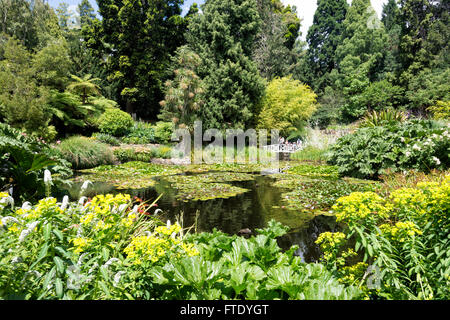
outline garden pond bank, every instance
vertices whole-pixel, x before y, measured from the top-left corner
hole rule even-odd
[[[159,214],[163,220],[179,221],[185,227],[192,227],[189,232],[209,232],[215,228],[229,234],[236,234],[245,229],[253,230],[266,227],[271,218],[290,227],[289,233],[278,239],[279,246],[287,251],[293,244],[299,247],[296,253],[306,262],[318,261],[320,254],[318,246],[314,243],[320,233],[327,231],[335,232],[340,229],[331,210],[331,206],[337,198],[349,194],[354,191],[368,191],[378,187],[375,181],[342,178],[338,177],[336,168],[329,166],[290,161],[280,163],[280,167],[268,167],[258,164],[232,164],[171,166],[136,162],[131,162],[114,166],[103,166],[78,172],[73,179],[73,186],[60,191],[60,197],[68,193],[72,199],[79,199],[82,183],[88,180],[93,182],[82,194],[90,198],[97,194],[115,193],[127,193],[142,200],[151,202],[161,196],[157,202],[157,207],[162,210]]]

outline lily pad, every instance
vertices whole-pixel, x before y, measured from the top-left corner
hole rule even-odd
[[[150,187],[155,185],[154,177],[170,175],[176,174],[182,172],[179,166],[169,166],[139,162],[129,162],[119,165],[107,165],[101,166],[91,169],[81,170],[81,175],[76,176],[73,180],[77,182],[89,180],[93,182],[106,182],[114,185],[119,189],[138,189]]]
[[[176,198],[184,201],[193,200],[207,200],[219,198],[229,198],[250,191],[250,190],[223,183],[198,183],[196,184],[176,184],[175,187],[178,192]]]
[[[333,180],[335,181],[315,179],[310,181],[303,181],[293,188],[293,190],[282,194],[283,201],[286,202],[286,208],[303,211],[316,212],[320,212],[324,214],[329,211],[338,198],[349,195],[350,193],[360,191],[358,192],[374,191],[378,185],[374,184],[362,183],[350,183],[344,180]]]

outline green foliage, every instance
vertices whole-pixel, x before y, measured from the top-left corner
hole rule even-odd
[[[359,128],[355,133],[347,135],[339,139],[331,149],[329,162],[338,166],[340,174],[363,178],[368,177],[375,178],[388,169],[395,171],[407,169],[415,169],[426,171],[434,168],[445,169],[450,165],[449,154],[450,142],[448,128],[432,121],[422,120],[412,120],[402,123],[387,124],[382,127]]]
[[[403,111],[392,109],[387,109],[387,110],[367,112],[359,126],[360,127],[372,127],[381,126],[385,124],[390,125],[406,121],[407,115]]]
[[[341,114],[342,108],[345,102],[344,96],[340,90],[327,86],[321,96],[318,98],[319,106],[315,113],[310,117],[309,123],[314,127],[318,126],[319,128],[324,129],[330,125],[334,125],[341,121]]]
[[[90,121],[93,116],[100,114],[101,110],[94,105],[83,105],[78,96],[68,92],[60,92],[52,90],[47,103],[47,107],[52,116],[51,123],[54,124],[58,132],[76,132],[78,128],[85,127]]]
[[[300,150],[295,152],[290,155],[290,159],[295,160],[301,160],[320,161],[325,161],[327,160],[328,150],[312,146],[308,146]]]
[[[132,117],[127,113],[119,109],[108,109],[102,114],[98,120],[98,127],[102,133],[106,133],[118,137],[126,135],[130,130],[134,123]]]
[[[101,79],[96,78],[91,78],[90,73],[81,78],[74,75],[70,75],[73,80],[66,89],[80,95],[82,100],[82,104],[88,104],[88,97],[91,95],[100,93],[98,85],[95,82]]]
[[[435,105],[438,100],[446,101],[450,100],[450,68],[441,69],[439,68],[433,69],[425,69],[409,80],[408,90],[406,94],[409,101],[409,108],[418,111],[424,111],[427,107]]]
[[[383,22],[385,28],[388,35],[388,46],[387,50],[384,64],[386,65],[384,67],[385,79],[396,80],[396,75],[399,73],[401,66],[399,58],[399,52],[401,28],[400,10],[397,4],[396,0],[388,0],[388,3],[383,4],[383,8],[381,21]]]
[[[155,135],[155,127],[150,124],[145,122],[139,121],[140,122],[135,122],[129,133],[124,137],[122,139],[123,142],[131,144],[148,144],[156,142]]]
[[[259,74],[255,63],[251,58],[255,42],[255,37],[261,24],[255,0],[233,0],[224,2],[219,0],[212,0],[205,3],[202,9],[202,14],[192,17],[189,22],[188,31],[186,35],[188,44],[201,59],[198,74],[205,86],[204,98],[205,104],[201,111],[200,118],[203,122],[203,128],[207,129],[212,128],[220,129],[241,128],[246,128],[253,125],[257,111],[257,105],[264,91],[264,84]]]
[[[58,40],[49,41],[48,44],[34,55],[32,64],[39,84],[45,86],[59,90],[64,90],[68,82],[69,72],[71,65],[67,44],[63,39],[56,39]]]
[[[131,210],[131,196],[118,194],[95,197],[85,205],[81,203],[69,203],[66,198],[61,204],[51,197],[40,200],[37,204],[20,207],[0,207],[0,213],[3,222],[0,243],[1,250],[0,259],[0,298],[5,299],[125,299],[139,298],[139,292],[129,290],[127,283],[134,285],[134,281],[130,280],[132,263],[124,254],[125,248],[135,239],[146,231],[153,231],[166,244],[170,237],[162,233],[164,229],[157,229],[161,223],[153,219],[143,219],[144,215]],[[146,208],[138,204],[140,212],[146,212]]]
[[[25,199],[33,200],[44,195],[44,185],[43,181],[44,171],[47,169],[56,176],[54,178],[55,183],[64,182],[72,174],[69,163],[53,154],[48,145],[17,130],[5,124],[0,123],[0,190],[6,190],[12,187],[13,191],[13,195],[16,200]]]
[[[257,7],[259,15],[262,21],[260,29],[256,37],[255,48],[252,57],[256,63],[261,76],[271,81],[275,77],[279,77],[286,76],[291,66],[294,62],[294,53],[293,51],[295,42],[299,34],[300,20],[297,15],[295,10],[289,6],[284,7],[281,1],[263,0],[257,0]]]
[[[56,148],[61,157],[62,157],[71,163],[73,169],[82,169],[91,168],[105,164],[112,164],[114,161],[114,156],[110,147],[103,143],[98,142],[93,139],[80,136],[76,136],[63,140]]]
[[[347,13],[343,25],[344,28],[341,41],[336,50],[336,61],[338,68],[332,76],[337,87],[342,89],[346,101],[343,107],[343,112],[346,117],[353,119],[360,117],[367,109],[366,105],[361,104],[360,95],[369,88],[370,83],[379,79],[383,64],[387,40],[387,36],[383,25],[378,19],[376,13],[370,4],[370,0],[354,0]]]
[[[35,78],[35,72],[30,62],[32,57],[22,45],[16,40],[9,38],[3,46],[4,52],[4,60],[0,61],[0,118],[6,123],[18,129],[25,130],[30,134],[34,134],[52,140],[56,134],[53,127],[49,127],[50,117],[50,112],[44,107],[49,93],[47,88],[39,86]]]
[[[420,0],[400,0],[401,32],[400,36],[399,57],[401,65],[399,80],[402,85],[408,89],[407,96],[409,101],[410,107],[422,111],[427,107],[434,104],[436,100],[448,100],[449,84],[449,66],[448,53],[449,47],[450,31],[448,7],[446,3],[441,1],[435,2]]]
[[[95,133],[91,136],[94,138],[98,141],[112,146],[120,146],[121,142],[119,139],[111,135],[103,133]]]
[[[175,51],[175,56],[172,60],[172,65],[174,76],[174,80],[168,80],[165,85],[166,86],[165,95],[165,100],[160,102],[161,107],[161,113],[158,117],[163,120],[172,122],[181,128],[187,128],[193,133],[194,121],[198,120],[201,108],[204,102],[202,95],[204,91],[202,82],[197,73],[197,69],[201,62],[200,57],[186,46],[182,46]]]
[[[153,159],[158,158],[167,159],[171,158],[172,152],[172,148],[165,146],[158,146],[160,147],[130,148],[126,147],[122,148],[118,148],[114,149],[114,154],[117,159],[122,163],[132,161],[151,162]]]
[[[448,174],[443,181],[421,182],[414,188],[402,188],[392,191],[389,197],[384,199],[374,193],[355,193],[339,199],[333,207],[338,221],[346,224],[345,233],[324,233],[319,236],[318,242],[324,251],[324,261],[330,270],[334,271],[344,283],[357,285],[367,293],[373,296],[386,299],[449,299],[450,254],[448,250],[450,225],[449,220],[450,178]],[[376,281],[365,281],[365,270],[370,264],[377,272],[373,275]],[[352,260],[357,254],[360,259]]]
[[[157,143],[164,144],[170,143],[172,138],[172,135],[174,131],[174,124],[170,122],[157,122],[155,126],[154,127],[154,132],[155,140]]]
[[[305,71],[305,76],[316,92],[322,91],[329,83],[328,75],[335,67],[335,51],[341,40],[341,35],[344,30],[344,26],[343,22],[345,18],[348,6],[346,0],[319,0],[317,3],[317,8],[314,14],[313,23],[308,31],[306,39],[308,46],[307,56],[308,66]]]
[[[20,208],[6,204],[7,194],[0,193],[0,210],[3,231],[0,235],[0,269],[0,297],[4,299],[20,298],[25,299],[144,299],[236,299],[353,299],[361,296],[361,291],[353,287],[340,284],[337,279],[320,264],[304,264],[294,255],[295,247],[283,253],[278,246],[275,238],[286,234],[287,228],[272,220],[267,228],[257,230],[258,235],[249,239],[226,235],[217,231],[186,236],[178,223],[163,225],[155,218],[143,219],[146,207],[138,203],[132,211],[130,195],[98,195],[86,203],[58,203],[56,199],[51,197],[40,200],[36,205]]]
[[[189,236],[188,240],[193,242],[200,252],[198,256],[168,262],[164,266],[155,268],[152,274],[153,281],[159,284],[163,300],[175,297],[179,299],[259,299],[263,300],[282,299],[348,299],[357,298],[360,293],[356,288],[340,285],[332,275],[326,272],[323,266],[318,264],[303,264],[298,257],[293,256],[294,248],[283,254],[278,246],[274,237],[283,235],[286,231],[280,224],[272,221],[266,229],[258,230],[259,235],[248,239],[235,236],[231,237],[217,231]]]
[[[47,41],[62,37],[61,31],[58,25],[58,20],[56,15],[48,3],[42,0],[29,1],[25,0],[2,0],[0,3],[0,14],[2,17],[2,32],[7,35],[15,38],[21,41],[29,50],[38,49],[46,46]]]
[[[181,0],[138,1],[126,0],[98,0],[100,19],[96,19],[89,25],[85,25],[82,30],[88,46],[100,57],[107,56],[108,80],[116,84],[115,96],[130,114],[136,112],[142,117],[154,117],[157,113],[158,102],[163,99],[162,86],[166,77],[165,73],[170,62],[170,56],[184,41],[185,22],[181,16]]]
[[[294,80],[290,77],[276,78],[269,83],[266,90],[266,94],[262,102],[262,108],[258,122],[258,127],[270,130],[275,129],[280,130],[280,135],[287,137],[295,131],[299,131],[303,128],[304,124],[317,108],[316,101],[316,94],[307,86],[296,80]]]
[[[88,25],[92,24],[93,21],[96,17],[94,10],[89,1],[90,0],[82,0],[78,6],[78,10],[80,18],[80,23],[82,27],[87,24]]]
[[[401,87],[393,84],[386,80],[379,81],[370,83],[368,87],[359,95],[353,98],[354,103],[359,106],[361,110],[374,110],[378,111],[398,106],[400,101],[403,97],[404,91]]]
[[[436,119],[450,119],[450,101],[436,101],[436,105],[429,107],[428,110],[429,111],[433,114],[433,118]]]

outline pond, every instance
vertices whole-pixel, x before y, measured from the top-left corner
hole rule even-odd
[[[162,219],[178,220],[185,227],[193,227],[190,232],[195,232],[211,231],[215,228],[229,234],[237,234],[244,229],[249,229],[255,234],[255,229],[265,227],[270,220],[274,219],[290,227],[289,233],[277,240],[282,249],[287,250],[293,245],[300,246],[296,253],[304,262],[313,262],[319,259],[320,252],[314,242],[320,233],[326,231],[337,231],[338,227],[333,216],[300,211],[287,208],[283,196],[287,192],[285,188],[274,185],[280,175],[279,171],[261,173],[261,171],[248,172],[202,170],[198,172],[184,172],[152,177],[153,183],[143,188],[129,188],[117,187],[114,183],[102,181],[96,181],[84,192],[85,196],[91,197],[97,194],[114,193],[127,193],[145,200],[153,200],[162,194],[157,203],[158,207],[163,211]],[[74,200],[79,197],[82,181],[89,180],[92,176],[86,174],[77,177],[71,188],[64,190]]]

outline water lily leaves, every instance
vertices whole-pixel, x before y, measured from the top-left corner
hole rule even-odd
[[[82,181],[89,180],[93,182],[106,182],[112,184],[118,189],[140,189],[154,186],[156,182],[153,178],[157,176],[163,176],[177,174],[182,172],[179,166],[170,166],[134,161],[119,165],[104,165],[91,169],[81,170],[82,175],[74,178],[74,181]]]
[[[163,178],[167,181],[177,190],[176,198],[186,201],[193,200],[208,200],[218,198],[229,198],[250,191],[250,190],[232,185],[224,182],[243,181],[253,180],[255,176],[246,173],[230,172],[209,172],[211,173],[187,175],[175,175]]]
[[[218,198],[229,198],[249,191],[250,190],[223,183],[198,183],[193,185],[189,184],[178,184],[174,186],[178,191],[176,198],[186,201],[191,200],[201,200],[203,201]]]

